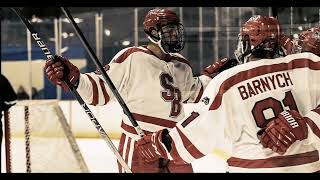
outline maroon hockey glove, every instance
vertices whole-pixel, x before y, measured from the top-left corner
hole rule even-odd
[[[280,154],[284,154],[291,145],[297,140],[303,140],[307,138],[308,132],[307,125],[304,119],[298,112],[294,110],[284,111],[279,114],[277,118],[271,121],[267,124],[266,128],[259,132],[258,132],[258,136],[262,145],[267,148],[269,148],[276,152]]]
[[[288,36],[282,33],[280,36],[279,41],[281,47],[285,50],[285,54],[288,55],[292,54],[293,52],[293,40]]]
[[[203,70],[202,74],[205,75],[206,75],[212,78],[214,77],[221,72],[232,67],[237,65],[239,63],[234,59],[225,58],[220,60],[210,65]]]
[[[294,141],[295,143],[296,139],[294,138],[293,137],[289,144],[286,144],[286,142],[284,147],[283,143],[278,142],[276,138],[275,139],[275,140],[272,139],[269,134],[265,132],[265,128],[263,129],[261,129],[258,133],[258,137],[260,141],[264,148],[268,148],[277,153],[281,155],[283,155],[293,142],[292,141]],[[272,137],[274,137],[273,135]]]
[[[138,149],[139,156],[146,160],[144,161],[150,162],[158,160],[160,158],[168,159],[166,148],[163,143],[163,136],[164,134],[168,134],[168,130],[166,129],[164,129],[159,131],[146,135],[145,135],[140,139],[137,141],[136,146],[137,150]]]
[[[72,85],[77,86],[80,75],[80,73],[79,69],[70,62],[70,61],[63,57],[59,56],[55,56],[53,61],[50,59],[46,61],[45,67],[44,68],[50,82],[56,85],[58,85],[62,87],[65,91],[68,91],[69,89],[66,83],[63,82],[63,77],[66,76],[69,81],[70,81]]]

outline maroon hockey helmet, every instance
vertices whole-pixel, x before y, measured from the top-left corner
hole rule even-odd
[[[320,55],[320,27],[314,27],[300,33],[297,45],[299,47],[295,47],[301,49],[301,52],[311,52],[317,55]],[[295,50],[298,51],[300,50]]]
[[[170,24],[176,24],[180,23],[180,20],[176,13],[167,9],[160,9],[156,8],[158,9],[153,9],[149,11],[146,15],[143,23],[144,27],[144,31],[148,34],[154,29],[157,29],[163,26]]]
[[[166,53],[173,53],[181,51],[184,47],[185,41],[185,34],[183,25],[180,22],[180,20],[176,13],[167,9],[157,8],[149,11],[146,15],[143,23],[144,27],[144,31],[148,36],[149,39],[154,43],[158,44],[162,51]]]
[[[280,25],[277,19],[273,17],[257,15],[250,18],[243,26],[239,34],[239,38],[238,47],[235,53],[238,60],[242,63],[246,62],[245,57],[249,55],[255,51],[264,51],[275,52],[278,46],[279,42],[279,37],[281,33]]]

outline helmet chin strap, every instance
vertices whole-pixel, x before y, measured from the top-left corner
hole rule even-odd
[[[159,48],[160,48],[163,53],[168,54],[170,54],[164,50],[161,44],[161,39],[157,41],[156,41],[148,35],[149,36],[147,36],[149,40],[153,43],[157,44]]]

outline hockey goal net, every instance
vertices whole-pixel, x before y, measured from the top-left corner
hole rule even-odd
[[[44,100],[19,101],[15,106],[11,107],[9,111],[5,113],[5,142],[6,170],[8,172],[88,172],[88,169],[67,121],[61,109],[56,100]]]

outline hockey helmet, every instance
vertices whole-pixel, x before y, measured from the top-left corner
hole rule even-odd
[[[252,54],[260,52],[261,53],[266,52],[270,53],[275,53],[278,47],[279,41],[279,36],[281,33],[280,25],[277,19],[273,17],[257,15],[250,18],[243,26],[239,34],[238,46],[235,52],[235,55],[239,63],[245,63]]]
[[[311,52],[317,55],[320,55],[320,27],[315,27],[313,28],[307,29],[307,30],[300,33],[298,41],[294,47],[296,52]]]
[[[185,35],[184,26],[180,22],[180,20],[176,13],[170,10],[166,9],[157,8],[149,11],[145,17],[143,24],[144,26],[144,31],[152,42],[158,44],[158,45],[164,53],[174,53],[179,52],[184,49],[185,41]]]

